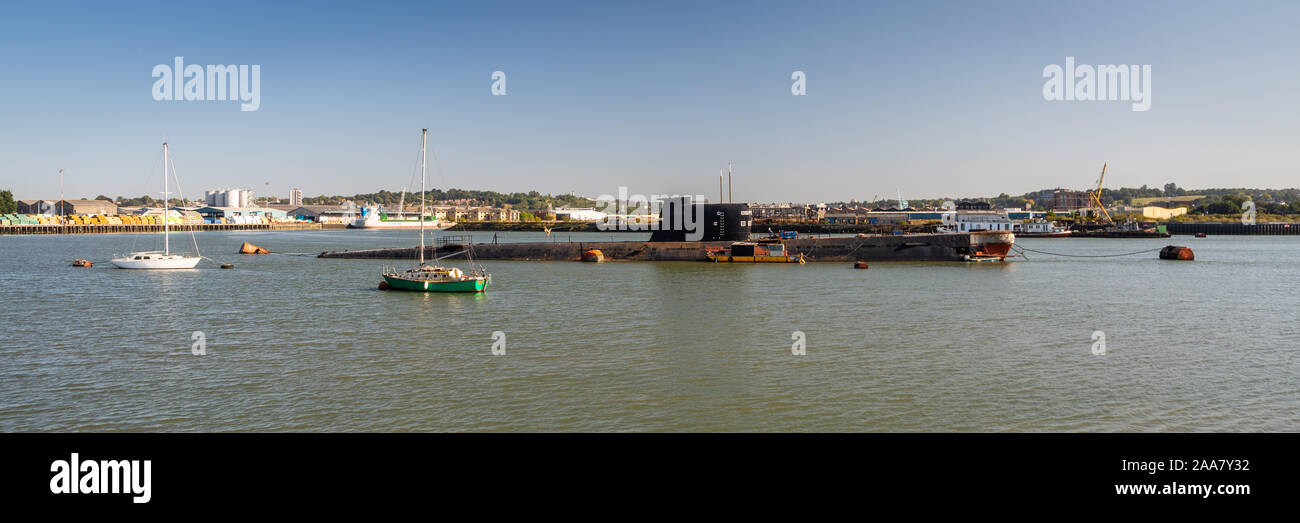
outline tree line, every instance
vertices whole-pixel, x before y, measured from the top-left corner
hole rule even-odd
[[[444,190],[432,189],[425,192],[424,196],[427,203],[445,201],[466,200],[475,205],[497,207],[509,207],[521,209],[545,209],[548,205],[555,208],[568,207],[595,207],[595,201],[584,197],[570,194],[553,195],[549,194],[542,194],[537,191],[506,193],[492,191],[453,189]],[[377,192],[364,194],[307,197],[303,198],[303,203],[311,205],[340,205],[347,201],[375,203],[389,207],[396,207],[403,198],[404,193],[382,190]],[[420,192],[407,192],[404,199],[405,203],[411,204],[420,201]]]
[[[1134,201],[1143,198],[1154,198],[1199,196],[1188,211],[1193,214],[1239,214],[1243,203],[1248,200],[1255,202],[1257,212],[1277,215],[1300,214],[1300,188],[1272,189],[1240,188],[1215,188],[1188,190],[1170,182],[1158,188],[1145,185],[1135,188],[1101,189],[1101,202],[1108,206],[1113,204],[1134,205]],[[1004,193],[992,197],[972,198],[916,199],[908,202],[910,208],[940,208],[947,201],[975,200],[988,202],[992,208],[1023,208],[1032,202],[1035,208],[1040,208],[1050,200],[1053,189],[1046,189],[1015,196]],[[875,209],[898,208],[898,201],[893,199],[881,199],[868,202],[837,202],[831,205],[866,206]]]

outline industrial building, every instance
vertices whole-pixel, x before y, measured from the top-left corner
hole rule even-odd
[[[15,203],[17,204],[16,213],[21,214],[52,215],[57,212],[55,208],[57,201],[47,200],[20,200]]]
[[[354,219],[357,212],[353,209],[344,208],[338,205],[309,205],[289,206],[280,205],[273,206],[285,211],[287,217],[298,220],[312,221],[320,223],[346,223]]]
[[[775,222],[817,222],[825,218],[827,213],[827,206],[823,204],[772,203],[774,204],[751,203],[749,206],[754,219]]]
[[[22,214],[69,215],[118,215],[118,206],[113,202],[105,200],[24,200],[18,202],[17,212]]]
[[[284,219],[288,214],[284,211],[267,207],[232,207],[208,206],[195,210],[198,214],[202,215],[205,220],[211,220],[224,218],[229,219],[237,217],[266,217],[274,219]]]
[[[1158,206],[1145,206],[1141,208],[1143,217],[1147,218],[1168,220],[1174,217],[1187,214],[1188,209],[1184,207],[1169,208]]]

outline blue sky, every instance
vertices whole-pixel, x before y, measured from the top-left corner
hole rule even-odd
[[[157,194],[159,144],[168,138],[188,197],[216,187],[237,186],[284,197],[292,186],[312,195],[397,190],[410,182],[423,126],[439,159],[429,182],[439,187],[601,195],[625,186],[633,193],[717,195],[717,168],[736,162],[736,200],[817,202],[892,196],[897,188],[907,198],[1017,194],[1044,187],[1086,188],[1109,161],[1107,186],[1292,187],[1300,180],[1300,3],[1099,2],[614,2],[578,3],[247,3],[15,4],[0,22],[0,184],[21,199],[57,197],[57,169],[65,168],[68,197]],[[242,113],[237,102],[154,101],[151,69],[180,55],[189,64],[260,64],[261,109]],[[1080,64],[1152,65],[1151,110],[1135,113],[1127,102],[1048,102],[1042,96],[1044,66],[1063,63],[1070,55]],[[507,73],[507,96],[491,96],[492,71]],[[791,95],[792,71],[805,71],[807,95]]]

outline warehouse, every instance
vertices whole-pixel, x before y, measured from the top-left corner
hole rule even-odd
[[[255,217],[258,218],[266,217],[274,219],[284,219],[287,212],[271,208],[261,207],[219,207],[209,206],[200,208],[196,210],[205,220],[210,221],[220,219],[225,219],[229,220],[237,218]]]
[[[51,211],[53,214],[72,215],[118,215],[118,208],[116,204],[110,201],[104,200],[62,200],[53,202]]]

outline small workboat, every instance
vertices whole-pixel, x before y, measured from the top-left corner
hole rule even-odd
[[[710,261],[719,262],[742,263],[806,263],[803,254],[793,255],[787,255],[784,243],[735,242],[728,247],[711,249],[707,251],[706,256]]]

